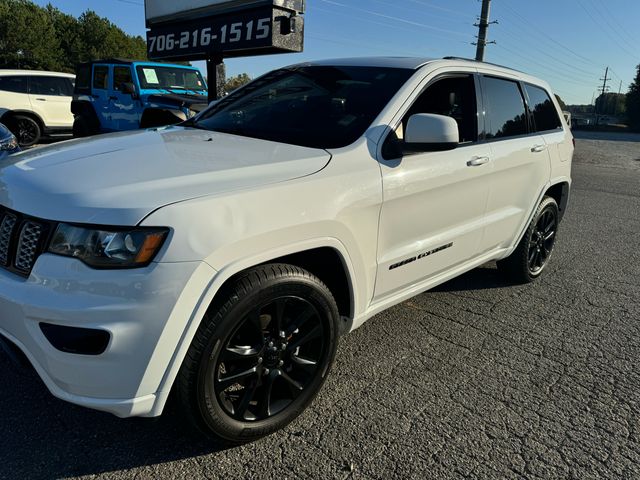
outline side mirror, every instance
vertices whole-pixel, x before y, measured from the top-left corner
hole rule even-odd
[[[120,87],[121,92],[125,94],[129,94],[133,96],[136,96],[136,88],[134,84],[130,82],[125,82],[127,83],[122,83]]]
[[[457,122],[453,118],[446,116],[434,114],[417,114],[410,117],[406,129],[404,141],[404,146],[406,150],[414,152],[446,151],[455,149],[459,144],[459,131]]]

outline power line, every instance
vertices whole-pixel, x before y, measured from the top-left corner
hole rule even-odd
[[[608,29],[602,28],[601,24],[585,6],[581,0],[577,0],[577,2],[580,6],[591,19],[594,23],[600,30],[605,32],[610,39],[622,50],[623,50],[632,57],[636,57],[637,54],[635,52],[631,52],[625,45],[623,45],[614,37],[611,34]]]
[[[606,8],[600,10],[600,7],[592,0],[589,2],[609,27],[613,33],[614,33],[628,46],[629,46],[633,52],[637,48],[633,42],[629,42],[621,33],[622,27],[609,13]],[[614,23],[617,23],[618,27],[617,29],[609,20],[607,16],[612,19]]]
[[[366,13],[375,16],[392,20],[406,24],[416,26],[427,29],[443,33],[447,33],[452,35],[467,36],[467,34],[451,30],[435,27],[419,22],[417,22],[399,17],[392,16],[350,5],[348,5],[332,0],[319,0],[325,3]]]
[[[573,56],[590,65],[593,65],[593,59],[584,56],[576,52],[564,44],[558,41],[552,37],[548,34],[538,29],[534,29],[534,28],[530,26],[530,22],[522,16],[506,2],[499,3],[505,8],[510,11],[513,15],[519,19],[521,24],[534,31],[538,37],[544,38],[548,41],[562,48],[572,54]]]

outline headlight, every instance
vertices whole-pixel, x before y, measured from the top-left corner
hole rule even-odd
[[[14,135],[10,135],[10,136],[0,140],[0,151],[12,151],[17,149],[18,147],[18,142],[15,136]]]
[[[128,230],[105,230],[81,227],[67,224],[60,224],[57,228],[50,243],[48,251],[54,254],[76,258],[88,265],[95,268],[137,268],[147,266],[153,259],[161,248],[168,233],[168,228],[135,228]]]

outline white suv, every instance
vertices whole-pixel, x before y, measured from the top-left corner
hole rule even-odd
[[[0,173],[0,337],[15,349],[24,352],[54,396],[123,417],[160,415],[172,391],[187,415],[200,429],[232,442],[250,441],[283,427],[305,409],[321,387],[332,365],[339,336],[356,328],[377,313],[491,260],[515,282],[529,282],[540,276],[548,264],[569,196],[573,140],[548,84],[525,74],[494,65],[456,59],[375,58],[308,63],[278,70],[261,77],[180,126],[77,140],[16,155]]]
[[[71,104],[75,79],[74,75],[64,73],[18,70],[0,70],[0,121],[9,127],[17,137],[21,146],[31,146],[38,142],[43,134],[59,134],[70,133],[72,129],[74,118],[71,112]]]

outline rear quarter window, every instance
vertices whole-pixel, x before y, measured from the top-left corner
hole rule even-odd
[[[79,65],[76,70],[75,91],[78,93],[90,93],[91,87],[91,65]]]
[[[93,81],[93,89],[99,89],[106,90],[108,89],[109,67],[107,66],[94,66]]]
[[[524,99],[518,82],[494,77],[483,77],[483,84],[484,95],[486,103],[486,122],[485,126],[487,139],[500,139],[528,134],[527,116]]]
[[[529,100],[529,106],[534,118],[534,122],[537,132],[553,131],[561,128],[562,124],[557,110],[549,94],[543,89],[526,83],[525,87]]]

